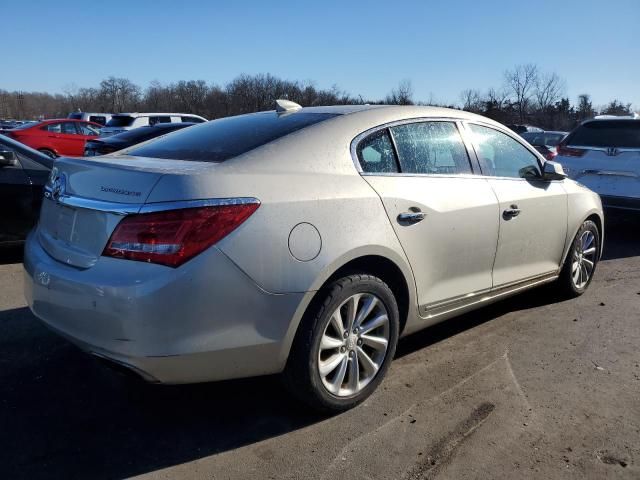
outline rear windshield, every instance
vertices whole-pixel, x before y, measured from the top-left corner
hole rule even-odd
[[[287,115],[279,115],[275,112],[262,112],[258,113],[225,118],[204,123],[181,131],[143,146],[128,150],[126,154],[146,157],[211,162],[221,162],[249,151],[311,125],[332,118],[336,114],[300,113],[295,113]]]
[[[640,121],[630,120],[601,120],[587,123],[580,126],[572,133],[568,139],[567,144],[572,146],[603,147],[632,148],[640,148]]]
[[[106,124],[107,127],[127,127],[133,124],[135,118],[128,116],[113,116]]]

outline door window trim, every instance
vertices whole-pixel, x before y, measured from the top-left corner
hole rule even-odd
[[[481,171],[475,149],[469,150],[473,145],[468,142],[466,138],[461,119],[450,117],[416,117],[418,118],[405,119],[388,122],[369,129],[359,134],[352,140],[350,150],[354,165],[359,174],[363,176],[395,176],[418,177],[441,177],[443,178],[452,177],[458,178],[463,177],[477,177]],[[412,173],[402,172],[400,161],[395,140],[390,128],[400,125],[416,123],[425,123],[428,122],[442,122],[453,123],[457,130],[468,157],[469,167],[472,173],[447,174],[421,173]],[[364,172],[357,154],[359,144],[368,137],[386,129],[392,141],[398,172]]]

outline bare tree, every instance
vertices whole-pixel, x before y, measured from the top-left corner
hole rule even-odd
[[[484,103],[485,103],[479,90],[475,89],[466,89],[461,92],[460,97],[462,104],[462,109],[468,111],[478,113],[482,112],[484,109]]]
[[[532,96],[538,77],[538,67],[533,64],[517,65],[513,70],[506,71],[504,75],[507,87],[513,95],[513,101],[516,107],[520,122],[524,123],[530,105]]]
[[[399,105],[413,105],[413,88],[410,80],[404,78],[399,84],[397,88],[394,88],[386,98],[384,102],[388,104]]]
[[[536,79],[534,94],[537,106],[542,112],[546,111],[562,98],[565,90],[565,82],[555,73],[539,75]]]

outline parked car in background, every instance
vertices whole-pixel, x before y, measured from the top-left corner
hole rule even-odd
[[[112,136],[99,138],[87,141],[85,145],[84,156],[96,156],[109,154],[123,149],[177,130],[196,125],[195,123],[188,123],[164,123],[133,129]]]
[[[74,112],[69,114],[67,118],[72,119],[81,120],[96,123],[104,127],[111,118],[112,118],[112,114],[108,113],[100,113],[78,112]]]
[[[111,119],[107,122],[106,127],[101,130],[101,136],[105,137],[143,126],[151,126],[162,123],[200,123],[208,121],[205,118],[197,115],[176,113],[123,113],[113,115]]]
[[[640,116],[626,117],[600,116],[582,123],[560,142],[557,148],[558,154],[555,160],[562,164],[570,177],[600,194],[604,206],[613,209],[640,211]]]
[[[603,218],[599,196],[565,177],[559,164],[547,162],[519,136],[492,120],[463,111],[430,107],[364,105],[303,108],[289,101],[278,101],[277,110],[213,120],[102,158],[59,159],[48,183],[38,228],[28,238],[25,254],[25,296],[32,311],[48,325],[90,353],[128,369],[153,382],[178,383],[200,382],[283,372],[290,391],[317,409],[338,411],[350,408],[366,399],[380,384],[395,353],[398,337],[537,285],[557,281],[557,289],[573,296],[585,293],[601,254]]]
[[[53,160],[47,156],[25,145],[0,134],[0,247],[24,241],[28,232],[33,228],[37,220],[43,195],[43,187],[46,182],[53,164]]]
[[[521,134],[525,132],[542,132],[543,130],[542,128],[536,127],[530,125],[516,124],[508,124],[510,125],[505,125],[513,131],[519,134]]]
[[[519,134],[528,142],[540,153],[544,156],[546,160],[553,160],[557,154],[557,146],[560,142],[567,134],[567,132],[557,131],[544,131],[540,132],[524,132]]]
[[[26,124],[8,131],[6,135],[39,151],[52,158],[60,156],[82,156],[84,152],[85,141],[99,137],[101,125],[84,121],[68,119],[55,119]]]

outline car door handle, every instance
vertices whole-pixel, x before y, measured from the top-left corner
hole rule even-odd
[[[426,216],[424,212],[417,211],[417,212],[410,211],[408,212],[403,212],[398,215],[397,219],[399,223],[408,224],[414,224],[419,222],[423,220]]]
[[[503,211],[503,215],[506,219],[516,217],[520,214],[521,210],[519,209],[517,205],[513,204],[511,206]]]

